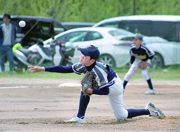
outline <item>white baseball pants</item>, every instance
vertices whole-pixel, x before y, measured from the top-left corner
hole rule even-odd
[[[128,81],[137,73],[139,69],[138,68],[138,64],[142,61],[139,59],[135,58],[135,59],[129,70],[126,74],[124,78],[124,80]],[[142,75],[145,80],[149,80],[150,78],[149,74],[148,73],[149,67],[145,68],[147,69],[142,70]]]
[[[113,112],[116,118],[120,120],[127,119],[128,115],[128,113],[126,109],[124,108],[123,99],[123,84],[119,77],[118,78],[114,78],[112,81],[116,82],[111,86],[109,88],[110,92],[108,96],[109,101]]]

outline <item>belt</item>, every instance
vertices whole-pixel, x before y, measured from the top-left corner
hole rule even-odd
[[[115,84],[115,83],[114,79],[113,81],[109,82],[109,86],[111,86]]]

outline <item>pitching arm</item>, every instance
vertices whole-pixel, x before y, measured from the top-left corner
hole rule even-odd
[[[74,72],[72,68],[72,66],[53,66],[51,67],[45,67],[45,71],[52,72],[65,73],[73,73]]]

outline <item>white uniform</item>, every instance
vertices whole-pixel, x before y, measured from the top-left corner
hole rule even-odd
[[[108,97],[112,110],[116,118],[121,120],[126,119],[127,119],[128,115],[128,113],[126,109],[124,109],[123,100],[123,86],[122,82],[115,72],[111,69],[110,69],[108,65],[98,62],[96,62],[96,65],[89,71],[92,72],[94,75],[94,77],[97,82],[100,89],[105,87],[109,86],[110,93],[109,91]],[[87,70],[85,66],[81,64],[77,63],[78,64],[74,64],[73,67],[74,72],[78,74],[85,73]]]
[[[118,76],[118,78],[114,78],[112,81],[116,82],[111,86],[109,87],[110,91],[109,95],[108,96],[109,101],[114,114],[116,118],[121,120],[126,119],[127,119],[128,115],[128,113],[126,109],[124,108],[123,99],[123,86],[122,82]]]
[[[131,64],[132,64],[129,70],[126,74],[124,78],[124,80],[128,81],[137,73],[139,69],[138,68],[138,64],[142,61],[148,61],[146,62],[151,63],[151,60],[154,56],[154,52],[149,49],[149,48],[144,45],[141,44],[140,48],[138,49],[136,49],[134,45],[132,45],[130,50],[131,60]],[[149,67],[145,68],[147,69],[142,70],[142,75],[145,80],[149,80],[150,78],[149,74],[148,73]]]

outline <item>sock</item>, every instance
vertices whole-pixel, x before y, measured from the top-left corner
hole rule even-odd
[[[152,83],[150,78],[148,81],[147,79],[147,82],[149,86],[149,87],[152,91],[153,89]]]
[[[128,81],[124,80],[123,85],[124,90],[126,86],[128,82]]]
[[[128,118],[130,118],[143,115],[149,115],[150,113],[148,110],[144,109],[127,109],[128,113]]]
[[[84,96],[82,91],[81,93],[79,105],[79,108],[77,116],[78,117],[83,119],[83,118],[85,115],[86,109],[88,104],[90,100],[90,97],[88,96]]]

